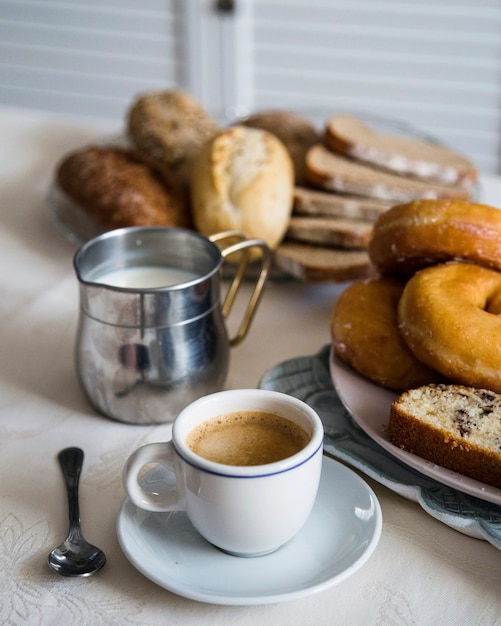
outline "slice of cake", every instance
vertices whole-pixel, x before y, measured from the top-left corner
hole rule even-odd
[[[392,405],[389,423],[389,438],[394,445],[437,464],[501,489],[501,395],[488,390],[454,385],[442,385],[426,385],[403,393]]]

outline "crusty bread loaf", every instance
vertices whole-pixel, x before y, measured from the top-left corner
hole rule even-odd
[[[195,98],[182,90],[152,92],[139,95],[132,104],[128,112],[127,121],[127,129],[128,135],[135,149],[155,167],[173,176],[177,184],[183,189],[188,185],[191,175],[192,164],[202,145],[218,131],[218,125]]]
[[[392,404],[389,425],[389,440],[395,445],[439,465],[456,471],[501,489],[501,395],[487,390],[455,385],[427,385],[404,393]]]
[[[286,273],[303,281],[312,282],[343,282],[363,278],[371,274],[372,268],[366,251],[356,250],[346,250],[324,247],[289,241],[284,241],[278,248],[274,254],[275,265]]]
[[[340,218],[295,216],[293,215],[290,220],[286,235],[286,239],[294,241],[300,241],[329,246],[344,248],[363,249],[367,249],[372,232],[373,227],[372,223],[365,221]]]
[[[364,162],[404,175],[412,176],[425,180],[447,185],[464,185],[471,188],[478,176],[476,168],[472,162],[464,156],[446,146],[412,137],[382,133],[366,124],[361,120],[350,115],[334,115],[327,120],[325,138],[327,145],[335,151]]]
[[[65,156],[56,168],[56,182],[60,189],[83,210],[101,225],[109,229],[132,226],[149,226],[160,225],[188,227],[192,224],[189,211],[177,192],[163,177],[129,150],[116,147],[89,146],[80,149]]]
[[[321,144],[317,144],[308,151],[306,159],[308,178],[312,184],[324,189],[396,202],[404,202],[422,198],[455,198],[468,200],[471,192],[463,187],[438,185],[404,177],[386,172],[347,158],[334,152]]]
[[[248,126],[265,130],[272,133],[280,139],[290,154],[294,166],[295,176],[295,183],[301,185],[307,182],[305,159],[307,151],[310,147],[321,140],[319,132],[313,124],[303,116],[295,112],[280,110],[270,110],[256,113],[244,119],[241,123]]]
[[[376,219],[394,204],[393,202],[384,201],[360,196],[341,194],[328,191],[322,191],[305,187],[296,186],[294,192],[293,213],[297,215],[306,215],[336,217],[342,217],[350,219],[358,219],[372,221]]]
[[[288,152],[278,138],[264,130],[238,125],[221,131],[203,147],[194,163],[191,185],[192,206],[195,226],[203,234],[208,235],[227,230],[236,229],[248,237],[263,239],[272,250],[280,243],[286,231],[292,210],[293,181],[294,177],[292,162]]]

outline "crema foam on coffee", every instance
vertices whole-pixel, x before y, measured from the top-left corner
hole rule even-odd
[[[256,411],[242,411],[229,413],[210,419],[193,429],[188,435],[187,444],[196,454],[211,461],[223,464],[237,466],[247,466],[267,464],[282,460],[295,454],[305,447],[310,440],[310,436],[303,428],[285,417],[272,413]]]

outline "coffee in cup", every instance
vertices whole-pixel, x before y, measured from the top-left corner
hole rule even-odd
[[[219,548],[236,556],[259,556],[276,550],[294,537],[307,521],[315,501],[320,479],[323,448],[323,427],[320,419],[313,409],[300,400],[279,392],[256,389],[242,389],[215,393],[198,399],[183,410],[174,421],[171,441],[147,444],[131,454],[124,469],[124,487],[132,502],[140,508],[157,512],[183,510],[200,535]],[[151,493],[144,489],[139,478],[144,468],[153,463],[161,464],[175,474],[176,484],[172,491]]]
[[[192,430],[187,437],[186,443],[195,454],[216,463],[239,466],[252,466],[277,462],[293,455],[303,449],[310,439],[308,433],[298,424],[277,414],[258,411],[241,411],[221,415],[204,422]]]

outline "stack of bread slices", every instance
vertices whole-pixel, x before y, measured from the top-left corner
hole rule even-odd
[[[379,215],[395,204],[423,198],[472,200],[478,175],[475,165],[466,157],[451,149],[426,138],[413,136],[412,132],[381,128],[381,120],[368,120],[350,115],[334,115],[326,120],[325,128],[304,152],[304,177],[296,180],[292,218],[284,240],[276,252],[276,264],[286,272],[306,281],[341,281],[364,277],[372,272],[367,252],[373,224]]]

